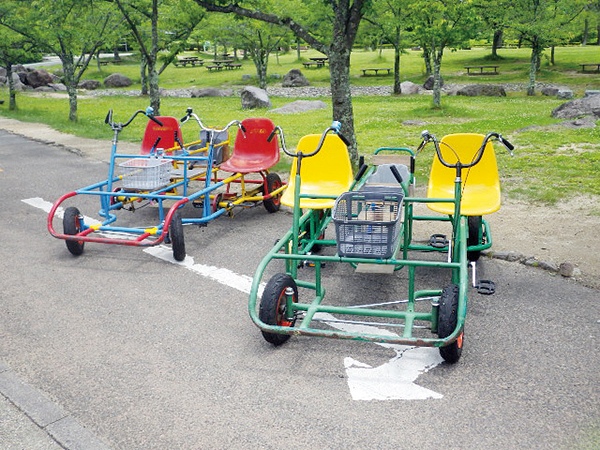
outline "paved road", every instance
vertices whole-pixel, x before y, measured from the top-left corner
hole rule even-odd
[[[129,450],[142,449],[410,449],[421,447],[448,449],[548,449],[597,448],[600,435],[599,350],[600,313],[598,292],[546,273],[500,261],[484,261],[485,276],[497,282],[497,294],[490,297],[471,294],[463,358],[455,366],[433,363],[414,382],[432,395],[423,400],[356,400],[351,389],[352,369],[363,368],[365,379],[374,375],[367,369],[392,368],[400,380],[409,370],[397,362],[430,357],[393,347],[322,339],[294,338],[276,350],[265,342],[247,316],[247,294],[188,267],[165,261],[139,249],[88,244],[82,257],[72,258],[62,241],[52,239],[46,232],[44,211],[21,200],[36,198],[53,201],[63,193],[106,177],[107,164],[80,157],[59,148],[33,142],[0,131],[0,187],[2,194],[0,265],[1,274],[0,363],[15,379],[44,397],[105,448]],[[212,223],[205,229],[185,227],[186,247],[197,268],[216,267],[249,277],[272,242],[288,228],[291,217],[285,211],[269,216],[261,206]],[[402,274],[391,278],[357,276],[346,266],[326,267],[327,292],[386,299],[402,288]],[[22,448],[28,444],[15,442],[19,410],[11,403],[0,408],[0,432],[12,436],[2,448]],[[395,380],[374,377],[380,391],[396,392]],[[152,220],[154,211],[148,207],[131,216],[142,223]],[[441,273],[427,273],[422,276],[436,287],[445,282]],[[94,216],[98,206],[77,202],[85,215]]]

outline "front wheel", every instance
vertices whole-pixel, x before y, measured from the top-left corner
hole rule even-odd
[[[176,261],[183,261],[186,255],[184,237],[183,227],[180,212],[176,211],[173,215],[170,223],[168,232],[169,236],[172,246],[173,256]]]
[[[274,173],[269,173],[266,177],[263,189],[264,194],[266,195],[276,190],[282,186],[281,180],[278,174]],[[265,208],[269,213],[273,213],[279,211],[281,202],[280,201],[281,194],[277,195],[263,201],[263,204]]]
[[[63,226],[64,234],[69,235],[77,235],[82,229],[82,224],[83,218],[79,210],[75,207],[68,207],[65,211],[63,217]],[[66,240],[66,245],[71,254],[78,256],[82,254],[84,250],[84,241]]]
[[[438,337],[445,338],[451,335],[454,331],[457,325],[458,317],[459,285],[451,284],[443,289],[440,300],[438,315]],[[440,354],[445,361],[449,363],[456,363],[460,358],[462,351],[464,334],[462,330],[456,341],[444,347],[439,348]]]
[[[293,327],[295,323],[295,318],[290,320],[287,316],[287,305],[286,290],[290,287],[293,296],[292,300],[295,304],[298,300],[298,291],[297,286],[294,280],[290,275],[283,273],[278,273],[271,278],[264,289],[259,308],[259,318],[264,324],[271,325]],[[291,335],[274,333],[262,331],[263,338],[273,345],[278,346],[286,342]]]

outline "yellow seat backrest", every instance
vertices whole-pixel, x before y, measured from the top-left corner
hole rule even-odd
[[[462,192],[461,215],[483,215],[497,211],[500,207],[501,200],[500,193],[500,185],[495,155],[492,143],[488,141],[482,158],[478,164],[462,171]],[[466,134],[453,134],[445,136],[440,143],[440,148],[442,156],[446,162],[453,164],[457,162],[457,156],[462,164],[468,164],[472,162],[485,137],[480,134]],[[429,180],[427,198],[454,198],[456,170],[442,165],[436,154],[432,165]],[[429,203],[428,207],[434,211],[446,214],[454,214],[454,205],[449,203]]]
[[[302,159],[301,168],[301,195],[323,195],[335,197],[349,190],[353,180],[352,168],[346,146],[338,136],[332,134],[328,134],[321,149],[316,155]],[[295,179],[297,171],[297,158],[294,158],[291,170],[289,183],[280,201],[285,205],[293,207],[294,203]],[[300,203],[300,208],[319,209],[332,208],[336,199],[301,198]],[[297,147],[297,152],[310,153],[316,149],[322,136],[314,134],[302,137]]]

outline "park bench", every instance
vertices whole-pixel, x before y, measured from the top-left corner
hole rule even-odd
[[[586,71],[586,67],[594,67],[597,69],[589,71],[590,72],[596,72],[600,73],[600,63],[584,63],[579,65],[582,67],[581,72],[585,73]]]
[[[223,66],[228,70],[239,69],[243,66],[242,65],[241,63],[233,63],[231,64],[227,64]]]
[[[185,59],[180,59],[173,62],[176,67],[180,67],[181,66],[185,67],[189,64],[194,67],[197,65],[201,67],[204,63],[204,61],[198,58],[186,58],[188,59],[183,58]]]
[[[467,71],[467,75],[483,75],[485,74],[494,75],[498,74],[497,69],[500,66],[494,65],[485,65],[481,66],[466,66],[465,68]],[[479,72],[470,73],[472,69],[473,70],[478,68]],[[493,69],[493,73],[491,70],[484,72],[484,69]]]
[[[307,61],[309,62],[304,62],[303,64],[305,68],[316,67],[318,68],[324,65],[320,63],[315,61]]]
[[[361,69],[363,76],[365,76],[368,74],[366,73],[370,71],[374,72],[374,75],[378,75],[378,72],[381,71],[387,71],[387,75],[389,75],[392,69],[393,68],[368,68],[366,69]]]
[[[216,64],[214,65],[209,65],[205,67],[210,71],[215,70],[219,71],[225,66]]]

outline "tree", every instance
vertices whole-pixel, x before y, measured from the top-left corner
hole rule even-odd
[[[140,49],[142,59],[141,66],[142,91],[146,83],[146,73],[150,99],[150,104],[156,114],[159,114],[160,106],[159,76],[177,56],[179,52],[183,50],[186,41],[200,21],[204,18],[204,13],[194,4],[188,0],[172,0],[168,3],[157,0],[106,0],[110,3],[115,3],[129,27],[136,42]],[[162,16],[169,25],[168,30],[178,30],[169,34],[171,43],[170,51],[164,59],[162,67],[158,69],[159,61],[159,51],[167,46],[161,39],[161,35],[166,34],[159,30],[159,5],[164,12]],[[149,40],[147,34],[151,35]]]
[[[118,23],[117,16],[111,6],[104,3],[87,0],[35,0],[31,1],[17,0],[5,0],[0,5],[0,24],[23,36],[36,45],[38,50],[57,55],[61,61],[63,70],[63,80],[69,96],[69,120],[77,121],[77,87],[82,76],[97,50],[105,44]]]
[[[210,11],[234,14],[289,28],[297,37],[329,57],[330,79],[334,119],[342,123],[342,132],[350,141],[350,155],[353,160],[358,159],[354,129],[354,123],[349,71],[351,50],[361,21],[369,0],[327,0],[291,1],[279,5],[266,0],[259,2],[252,0],[241,0],[234,3],[227,3],[228,0],[193,0]],[[310,27],[311,20],[330,25],[328,36],[323,36],[321,27]],[[320,11],[323,5],[329,5],[328,17],[307,14],[307,11]],[[303,19],[308,25],[302,25]],[[268,13],[263,11],[273,11]]]
[[[529,43],[531,50],[528,88],[527,95],[535,95],[535,88],[536,74],[540,67],[541,57],[544,48],[557,43],[564,35],[566,26],[572,22],[585,8],[587,0],[501,0],[499,6],[507,15],[506,25],[515,30],[525,42]]]
[[[405,21],[408,15],[408,9],[407,7],[409,0],[380,0],[373,4],[372,10],[366,15],[365,19],[379,29],[384,39],[394,47],[394,78],[393,93],[397,95],[401,94],[400,69],[400,56],[403,49],[401,37]]]
[[[430,56],[433,63],[434,86],[433,91],[433,107],[441,107],[441,81],[440,72],[444,50],[448,47],[453,46],[458,47],[472,36],[478,19],[471,0],[436,0],[432,1],[426,0],[418,0],[411,3],[409,9],[413,30]]]
[[[14,110],[17,108],[16,101],[16,93],[13,75],[12,66],[18,64],[22,64],[30,61],[41,54],[35,50],[35,45],[26,38],[19,34],[5,28],[0,28],[0,64],[6,69],[9,88],[9,110]]]

